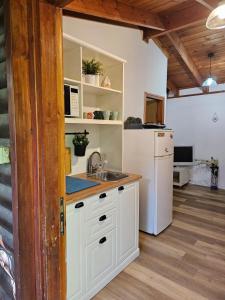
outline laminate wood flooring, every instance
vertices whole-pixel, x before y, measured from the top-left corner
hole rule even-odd
[[[94,300],[160,300],[225,300],[225,191],[212,191],[207,188],[192,185],[188,185],[186,188],[174,190],[174,219],[173,224],[157,237],[151,236],[142,232],[140,234],[140,248],[141,252],[140,256],[104,288],[99,294],[94,297]]]

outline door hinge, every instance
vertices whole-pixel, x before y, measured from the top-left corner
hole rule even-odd
[[[60,233],[63,237],[64,234],[65,228],[65,220],[64,205],[64,199],[62,196],[60,199]]]

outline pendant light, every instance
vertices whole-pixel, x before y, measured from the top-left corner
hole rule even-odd
[[[211,68],[211,61],[214,56],[214,53],[210,53],[209,52],[208,57],[210,61],[210,66],[209,77],[203,82],[202,86],[205,87],[216,87],[217,85],[217,84],[216,80],[212,77],[211,70],[212,66]]]
[[[220,2],[217,8],[214,9],[209,16],[206,23],[206,27],[209,29],[220,29],[225,28],[225,2],[224,0]]]

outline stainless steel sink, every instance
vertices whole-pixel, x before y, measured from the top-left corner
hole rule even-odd
[[[91,177],[98,180],[105,181],[117,181],[122,179],[128,177],[128,175],[120,172],[106,171],[101,171],[103,172],[99,172],[94,174],[89,174],[89,177]]]

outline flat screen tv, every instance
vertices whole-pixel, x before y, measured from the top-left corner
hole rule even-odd
[[[186,165],[193,164],[193,146],[175,146],[174,149],[174,164],[177,165]]]

